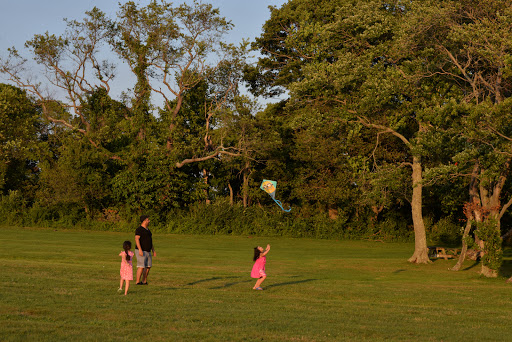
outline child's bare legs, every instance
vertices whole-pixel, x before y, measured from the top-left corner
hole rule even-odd
[[[123,284],[123,280],[121,277],[120,282],[119,289],[122,289]]]
[[[130,282],[129,280],[126,280],[125,293],[126,296],[127,294],[129,288]]]
[[[266,276],[263,276],[259,278],[256,283],[254,287],[252,288],[254,289],[258,288],[266,278]]]

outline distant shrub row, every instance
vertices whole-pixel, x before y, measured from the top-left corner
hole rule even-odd
[[[324,239],[365,239],[387,241],[413,241],[412,228],[399,220],[390,217],[375,223],[350,220],[341,216],[336,219],[329,218],[327,214],[307,217],[297,206],[289,213],[282,212],[279,208],[254,206],[248,208],[219,201],[214,204],[194,206],[188,209],[175,209],[164,217],[156,213],[145,213],[151,216],[151,230],[161,232],[183,234],[236,235],[302,237]],[[92,230],[121,231],[130,231],[135,229],[138,224],[138,217],[128,216],[118,209],[113,208],[104,210],[103,215],[90,218],[79,206],[59,206],[48,208],[35,205],[29,206],[14,192],[7,196],[0,197],[0,214],[1,224],[15,226],[34,226],[60,228],[72,228]]]

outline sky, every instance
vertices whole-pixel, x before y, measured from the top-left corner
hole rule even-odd
[[[0,57],[6,57],[7,49],[14,46],[22,53],[25,41],[32,39],[35,34],[41,34],[47,31],[51,34],[59,35],[63,33],[66,27],[63,18],[81,20],[84,16],[84,12],[96,6],[108,16],[114,18],[119,7],[118,2],[125,3],[125,0],[1,0],[2,8],[0,12]],[[226,40],[231,43],[238,43],[245,39],[253,40],[261,34],[263,25],[270,15],[269,6],[281,7],[288,0],[204,0],[205,3],[211,3],[214,7],[219,8],[221,16],[225,17],[234,24],[234,29],[226,36]],[[179,0],[172,3],[176,5],[183,3],[193,4],[193,0]],[[149,0],[136,0],[138,4],[145,5],[150,2]],[[0,77],[0,83],[6,80]]]

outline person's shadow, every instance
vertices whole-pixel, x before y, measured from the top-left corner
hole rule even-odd
[[[235,276],[230,276],[226,277],[214,277],[210,278],[202,279],[186,284],[185,286],[191,286],[202,283],[207,282],[225,279],[231,279],[238,278],[238,281],[231,281],[219,286],[210,287],[209,289],[219,289],[228,288],[238,284],[249,283],[253,281],[252,279],[242,280],[242,278]],[[280,283],[272,284],[265,286],[266,289],[283,286],[300,284],[317,280],[318,279],[304,279],[302,280],[297,280],[284,282]]]
[[[273,284],[266,286],[266,289],[283,286],[300,284],[309,282],[318,280],[316,279],[305,279],[301,280],[291,281],[279,283]]]
[[[197,281],[186,284],[186,286],[190,286],[205,282],[208,282],[222,279],[237,278],[236,276],[231,276],[229,277],[214,277],[205,279],[197,280]]]
[[[243,280],[239,281],[229,282],[221,286],[210,287],[210,289],[221,289],[230,287],[238,284],[252,282],[252,280]]]

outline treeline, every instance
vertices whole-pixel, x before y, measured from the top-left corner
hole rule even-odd
[[[510,229],[512,138],[512,9],[507,1],[406,1],[291,0],[279,8],[272,7],[259,39],[236,46],[222,40],[233,25],[209,4],[177,5],[154,1],[144,7],[130,1],[120,6],[116,18],[109,18],[99,9],[93,8],[82,21],[67,20],[68,29],[62,35],[38,34],[24,45],[31,60],[13,47],[0,61],[0,71],[11,82],[0,86],[0,139],[2,143],[0,173],[1,211],[4,224],[68,224],[115,229],[129,227],[140,213],[151,214],[157,227],[174,232],[287,235],[329,238],[414,239],[417,245],[410,262],[428,262],[427,243],[458,244],[479,249],[483,254],[483,274],[495,275],[502,258],[501,244]],[[129,66],[135,81],[119,100],[110,96],[116,77],[116,62]],[[277,180],[277,197],[293,210],[285,215],[259,187],[263,178]],[[262,107],[256,99],[279,97],[284,100]],[[258,60],[252,64],[251,51],[259,52]],[[245,85],[251,94],[240,91]]]

